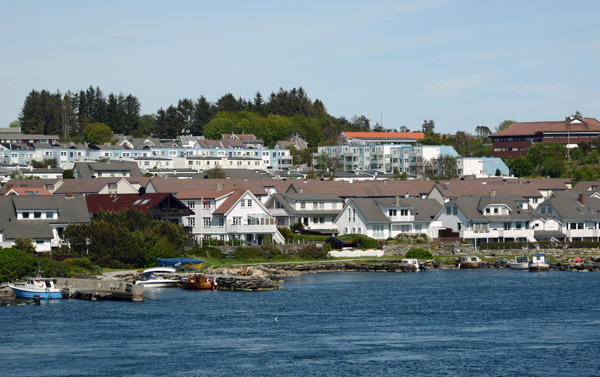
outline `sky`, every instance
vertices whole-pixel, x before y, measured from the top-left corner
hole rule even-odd
[[[586,117],[600,118],[600,1],[467,1],[455,0],[375,1],[180,1],[20,1],[0,0],[0,128],[17,119],[27,95],[33,90],[74,91],[98,86],[106,93],[134,94],[142,104],[142,114],[156,113],[183,98],[195,99],[202,95],[212,102],[227,93],[250,100],[259,90],[264,97],[280,89],[304,88],[311,99],[320,99],[334,117],[363,115],[391,130],[403,126],[419,131],[425,119],[434,119],[437,133],[471,132],[480,124],[494,130],[503,120],[530,121],[561,120],[578,110]]]

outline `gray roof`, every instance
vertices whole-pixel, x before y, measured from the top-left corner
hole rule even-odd
[[[53,236],[50,224],[90,223],[90,218],[85,198],[81,197],[73,197],[69,198],[49,196],[0,196],[0,230],[6,239],[15,239],[18,237],[25,237],[34,239],[39,238],[52,238]],[[17,220],[17,210],[58,210],[59,214],[58,219],[48,220]]]
[[[430,221],[437,215],[442,205],[435,199],[402,198],[389,198],[379,198],[373,199],[378,203],[387,209],[402,208],[410,208],[415,221]]]
[[[391,222],[389,218],[384,213],[375,200],[370,198],[354,198],[350,199],[354,204],[358,210],[368,222],[389,223]]]
[[[586,220],[584,219],[597,220],[600,216],[600,199],[594,196],[595,192],[589,191],[579,192],[570,191],[566,192],[556,192],[547,200],[540,204],[536,210],[536,214],[541,212],[541,207],[550,204],[563,219],[570,220]],[[583,198],[583,205],[579,200],[579,195],[581,194]]]
[[[332,193],[296,193],[291,192],[280,195],[284,197],[294,201],[313,201],[317,200],[326,201],[343,201],[343,199],[336,195]]]
[[[446,204],[449,205],[456,204],[464,215],[470,220],[481,221],[510,220],[530,220],[533,218],[532,214],[533,210],[529,208],[525,209],[520,208],[515,200],[505,196],[497,196],[465,195],[451,200]],[[487,206],[502,204],[507,206],[510,210],[508,215],[500,215],[496,214],[490,215],[485,215],[484,211]]]
[[[92,170],[97,171],[128,171],[131,176],[140,177],[143,175],[135,162],[127,161],[111,161],[109,162],[76,162],[73,169],[77,169],[82,178],[92,178],[93,174]]]
[[[272,203],[275,201],[279,202],[290,215],[297,216],[336,216],[340,213],[341,209],[333,210],[317,209],[313,210],[309,209],[303,210],[297,210],[288,203],[286,197],[291,199],[294,201],[299,200],[331,200],[342,201],[342,199],[333,194],[326,194],[330,197],[325,198],[320,194],[313,194],[309,193],[305,194],[297,193],[299,194],[279,194],[277,193],[272,195],[265,205],[268,208],[273,208]],[[299,199],[292,199],[292,196],[307,196]],[[316,195],[320,195],[317,199]]]

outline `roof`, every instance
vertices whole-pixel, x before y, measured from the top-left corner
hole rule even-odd
[[[234,191],[228,190],[223,190],[219,191],[213,190],[203,190],[199,189],[197,190],[184,190],[177,193],[176,197],[181,200],[188,199],[214,199],[229,195]]]
[[[290,184],[282,181],[269,179],[184,179],[170,178],[153,178],[149,181],[157,192],[169,192],[175,194],[184,190],[190,190],[203,189],[214,190],[220,185],[222,190],[249,189],[255,195],[267,195],[265,187],[278,187],[277,192],[283,192]]]
[[[271,203],[276,200],[281,204],[287,213],[296,216],[337,216],[341,210],[341,209],[330,210],[320,209],[311,210],[313,209],[298,210],[291,206],[285,198],[289,198],[294,201],[299,200],[333,200],[342,202],[342,199],[333,194],[325,194],[329,196],[325,198],[320,194],[280,194],[276,193],[267,201],[266,206],[271,208]],[[294,197],[300,198],[295,200]]]
[[[590,191],[579,192],[571,191],[569,192],[559,192],[555,193],[549,198],[538,206],[535,212],[541,212],[541,207],[545,205],[550,204],[563,219],[572,220],[579,220],[590,219],[595,220],[600,217],[600,199],[598,199],[594,192]],[[583,201],[583,205],[579,200],[582,195]]]
[[[94,194],[90,195],[85,198],[88,206],[89,212],[96,215],[100,210],[107,211],[113,211],[117,212],[128,208],[132,208],[141,212],[144,212],[157,206],[163,201],[172,196],[170,193],[147,193],[143,195],[135,194]]]
[[[421,132],[344,132],[344,134],[348,139],[357,138],[385,138],[389,139],[393,138],[416,139],[423,139],[425,135]]]
[[[98,178],[65,179],[63,183],[54,193],[56,195],[65,195],[67,191],[69,191],[74,194],[81,194],[85,195],[90,194],[98,194],[103,188],[109,184],[116,184],[126,177],[100,177]]]
[[[215,215],[225,215],[238,201],[247,191],[248,190],[239,189],[235,190],[234,190],[228,198],[212,213]]]
[[[363,216],[367,222],[390,223],[390,219],[385,215],[381,208],[377,205],[376,201],[370,198],[354,198],[349,200],[354,204],[357,209]]]
[[[69,198],[50,196],[0,196],[0,231],[3,232],[5,239],[16,239],[17,237],[42,238],[54,238],[50,224],[90,223],[90,219],[86,203],[83,197],[73,197]],[[58,210],[59,215],[58,219],[46,220],[17,220],[16,210]]]
[[[431,221],[438,213],[442,206],[437,200],[431,199],[403,198],[378,198],[374,200],[382,206],[386,208],[411,208],[415,221]]]
[[[531,208],[524,209],[519,207],[517,202],[510,198],[502,196],[465,195],[454,199],[445,204],[449,205],[456,204],[464,215],[470,220],[488,221],[509,220],[529,220],[533,218]],[[509,214],[505,215],[494,214],[486,216],[483,212],[489,205],[505,205],[510,209]]]
[[[29,187],[25,188],[21,187],[11,187],[6,194],[8,196],[11,191],[13,192],[17,195],[31,195],[29,196],[38,195],[52,195],[48,190],[42,187]]]
[[[509,136],[532,135],[537,133],[552,132],[600,132],[600,122],[594,118],[585,118],[581,120],[572,119],[563,121],[549,121],[527,122],[515,122],[509,127],[492,134],[490,136],[494,137],[499,136]]]
[[[77,169],[82,178],[91,178],[95,175],[92,171],[128,171],[131,176],[141,177],[143,175],[138,167],[137,163],[130,161],[110,161],[108,162],[76,162],[73,169]]]

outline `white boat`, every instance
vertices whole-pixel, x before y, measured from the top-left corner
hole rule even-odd
[[[140,279],[135,282],[136,285],[141,285],[145,288],[157,288],[172,287],[176,285],[179,281],[178,280],[168,279],[163,277],[157,274],[164,273],[173,273],[177,270],[175,268],[167,267],[153,267],[155,268],[150,268],[143,271]]]
[[[529,268],[529,264],[530,262],[528,257],[526,256],[516,256],[516,257],[512,259],[507,262],[509,267],[509,268],[513,269],[522,270],[526,270]]]
[[[546,261],[545,256],[545,254],[533,254],[532,256],[532,260],[529,264],[529,271],[548,271],[549,269],[549,265]]]
[[[458,268],[463,269],[478,268],[480,267],[481,259],[475,256],[462,256],[454,263],[456,264]]]
[[[409,266],[413,267],[418,271],[420,270],[420,266],[417,259],[402,259],[401,261],[401,265],[404,266]]]
[[[62,299],[62,294],[61,289],[55,287],[55,280],[48,278],[42,278],[39,268],[36,277],[32,277],[26,278],[25,283],[9,284],[10,287],[18,298],[33,298],[37,296],[41,299]]]

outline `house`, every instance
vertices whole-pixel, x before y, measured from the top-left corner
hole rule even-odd
[[[439,211],[441,204],[433,199],[422,199],[391,197],[384,198],[356,198],[348,199],[345,206],[334,221],[337,225],[340,235],[357,233],[366,235],[375,239],[385,239],[402,234],[426,234],[429,238],[437,237],[437,230],[441,225],[433,219]]]
[[[600,136],[600,122],[594,118],[580,118],[570,117],[563,121],[514,122],[511,126],[490,135],[492,140],[494,157],[513,157],[525,155],[531,146],[535,143],[545,142],[562,144],[568,148],[575,148],[579,142],[590,142]]]
[[[22,196],[14,195],[0,196],[0,247],[11,247],[19,237],[32,239],[37,252],[45,252],[53,250],[61,246],[61,234],[69,224],[90,224],[90,217],[85,199],[81,197],[58,197],[46,195],[26,195]]]
[[[40,195],[53,195],[48,190],[42,187],[26,187],[28,188],[20,187],[14,187],[13,188],[11,184],[7,184],[6,191],[6,195],[27,195],[31,196]]]
[[[470,242],[476,247],[483,242],[496,242],[519,241],[535,242],[534,229],[530,224],[533,219],[533,212],[526,198],[515,196],[501,196],[492,191],[489,195],[464,195],[446,202],[435,218],[443,228],[458,232],[462,240]]]
[[[69,193],[73,195],[83,195],[85,196],[93,194],[137,194],[139,191],[139,186],[137,187],[125,178],[121,177],[107,177],[105,178],[94,178],[68,179],[64,180],[63,184],[52,193],[55,195],[66,195]]]
[[[251,134],[223,134],[220,141],[223,148],[231,148],[238,149],[236,148],[257,149],[261,149],[265,146],[261,139],[256,139],[255,135]]]
[[[0,195],[4,194],[8,191],[8,187],[23,188],[33,188],[42,187],[52,193],[62,185],[64,181],[61,179],[22,179],[18,180],[11,180],[7,182],[4,186],[0,188]]]
[[[180,191],[176,197],[188,206],[193,212],[184,219],[185,226],[189,227],[194,238],[200,242],[205,239],[217,239],[221,241],[231,241],[236,239],[249,244],[258,244],[262,243],[265,235],[269,236],[274,242],[285,243],[283,236],[279,233],[275,219],[271,213],[251,191],[246,189],[222,190],[209,190],[193,189]]]
[[[297,134],[296,134],[283,141],[278,141],[275,145],[275,149],[284,149],[288,148],[293,147],[297,150],[303,150],[307,148],[308,147],[308,143]]]
[[[150,211],[153,217],[158,220],[165,221],[169,221],[184,226],[183,218],[191,215],[195,213],[173,195],[169,193],[147,193],[142,189],[139,194],[93,194],[85,197],[90,215],[95,215],[101,211],[107,212],[110,211],[118,212],[130,208],[142,212]]]
[[[297,222],[301,222],[306,229],[313,231],[327,231],[328,235],[333,230],[337,230],[337,226],[334,221],[343,206],[343,199],[332,193],[289,193],[280,194],[278,193],[272,195],[265,205],[277,220],[278,227],[290,227]]]
[[[123,161],[113,161],[109,160],[105,162],[77,162],[74,164],[73,173],[74,178],[86,178],[109,177],[142,177],[143,175],[135,162]]]
[[[534,214],[535,219],[533,220],[531,225],[535,232],[536,239],[546,241],[600,241],[600,194],[594,191],[572,192],[557,192],[553,194],[536,208]]]

